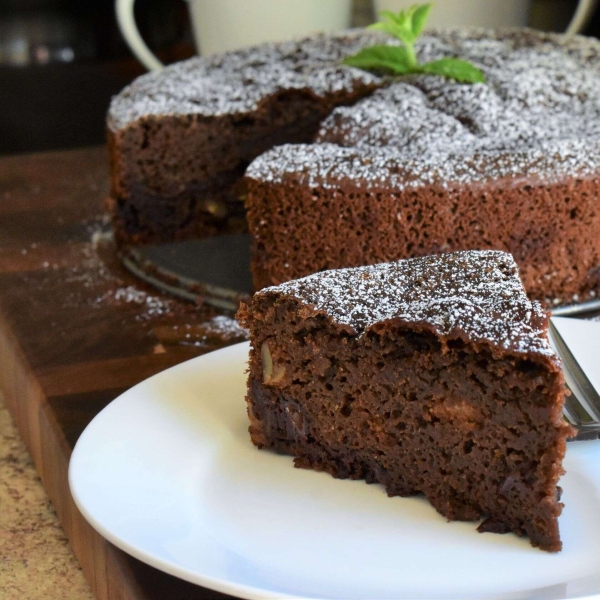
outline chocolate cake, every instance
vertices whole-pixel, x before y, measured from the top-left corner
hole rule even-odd
[[[526,298],[513,257],[500,251],[466,251],[363,267],[326,271],[257,292],[248,306],[242,305],[237,317],[250,331],[251,346],[247,401],[252,442],[258,446],[294,456],[295,466],[328,472],[335,477],[359,479],[382,484],[390,496],[422,493],[441,514],[452,520],[484,520],[478,530],[528,535],[532,544],[550,552],[561,550],[557,518],[562,510],[557,486],[567,437],[573,431],[562,419],[564,385],[559,361],[547,342],[548,316],[539,303]]]
[[[322,123],[312,145],[280,145],[257,158],[246,171],[248,220],[254,243],[253,277],[257,289],[327,269],[363,265],[416,256],[467,249],[498,249],[512,253],[520,267],[522,279],[530,297],[557,303],[576,301],[595,296],[600,286],[600,152],[600,43],[596,40],[519,30],[500,31],[454,30],[424,36],[417,45],[421,63],[445,56],[460,56],[484,70],[488,83],[468,85],[427,74],[398,79],[350,107],[338,107]]]
[[[433,75],[388,78],[340,64],[343,58],[375,43],[398,43],[380,32],[358,31],[257,47],[207,58],[195,58],[140,77],[112,100],[108,118],[111,176],[110,206],[118,244],[158,242],[247,230],[242,197],[247,193],[248,220],[254,246],[253,272],[256,289],[326,269],[355,266],[461,249],[501,249],[514,254],[529,296],[558,303],[588,299],[600,290],[600,214],[596,199],[599,192],[600,75],[599,71],[600,41],[521,30],[453,30],[426,33],[415,44],[420,63],[456,55],[482,68],[487,84],[462,84]],[[243,187],[239,182],[249,162],[261,155],[249,168]]]

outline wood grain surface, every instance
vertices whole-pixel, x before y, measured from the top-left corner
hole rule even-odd
[[[239,333],[227,326],[229,319],[215,319],[218,313],[212,308],[191,306],[158,293],[133,279],[116,261],[104,208],[108,182],[106,149],[102,148],[0,158],[0,387],[77,557],[98,599],[150,599],[203,600],[227,597],[184,582],[142,564],[109,544],[87,524],[75,507],[68,488],[67,475],[70,454],[79,435],[96,414],[123,391],[151,375],[180,362],[240,340]]]
[[[184,582],[139,562],[112,546],[91,528],[77,510],[69,492],[67,477],[69,457],[78,437],[94,416],[123,391],[152,375],[185,360],[242,340],[229,315],[221,315],[211,307],[191,305],[164,295],[138,281],[121,267],[113,248],[104,202],[108,188],[108,167],[105,147],[0,158],[0,387],[56,511],[94,593],[99,599],[158,600],[204,600],[228,597]]]

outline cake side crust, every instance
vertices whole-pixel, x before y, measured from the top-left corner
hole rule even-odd
[[[499,169],[497,155],[482,154],[467,160],[458,156],[447,156],[444,168],[425,164],[425,159],[404,159],[390,150],[372,149],[369,155],[330,144],[311,146],[283,146],[270,151],[252,164],[246,174],[248,222],[254,245],[252,268],[256,289],[304,276],[319,270],[375,263],[459,250],[494,249],[512,252],[520,267],[522,279],[530,296],[546,302],[570,302],[594,297],[600,290],[600,215],[594,199],[600,192],[600,181],[593,154],[588,154],[589,164],[577,157],[586,152],[584,144],[560,143],[546,154],[536,149],[505,159]],[[459,169],[469,180],[449,178]],[[583,170],[576,173],[574,164]]]

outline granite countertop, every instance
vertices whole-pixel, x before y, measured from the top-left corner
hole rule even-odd
[[[0,594],[3,600],[33,600],[55,598],[63,600],[91,600],[93,596],[80,568],[36,471],[1,396],[0,397]]]

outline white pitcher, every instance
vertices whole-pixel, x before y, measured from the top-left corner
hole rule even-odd
[[[329,32],[348,28],[351,16],[351,0],[188,0],[196,47],[203,56],[253,45],[267,41],[281,41],[321,31]],[[527,24],[531,0],[437,0],[428,20],[429,26],[444,26],[467,25],[492,27],[523,26]],[[135,0],[115,0],[117,18],[122,34],[136,56],[149,70],[160,69],[163,65],[149,49],[143,40],[136,26],[133,9]],[[566,32],[570,35],[581,31],[591,16],[598,0],[580,0]],[[398,11],[414,4],[416,0],[374,0],[374,8],[378,15],[381,10]]]
[[[351,13],[351,0],[188,0],[196,45],[199,53],[205,56],[269,41],[281,41],[314,33],[318,31],[329,32],[349,28]],[[134,0],[116,0],[115,4],[118,24],[125,39],[138,59],[150,70],[160,69],[163,65],[149,49],[143,40],[136,25],[134,17]]]

